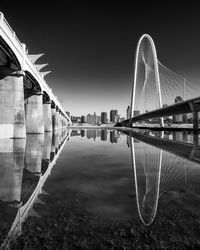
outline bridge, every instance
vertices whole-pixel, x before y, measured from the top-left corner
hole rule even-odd
[[[36,64],[36,61],[44,54],[35,55],[29,54],[25,44],[20,42],[17,36],[2,13],[0,13],[0,138],[25,138],[26,134],[33,133],[37,134],[55,130],[68,126],[72,122],[65,111],[50,87],[49,87],[44,78],[50,71],[43,72],[40,70],[48,64]]]
[[[134,123],[152,120],[156,118],[161,128],[165,128],[164,117],[172,116],[177,118],[190,113],[192,118],[193,130],[199,130],[198,121],[198,113],[200,110],[200,99],[199,95],[200,91],[200,86],[187,80],[173,71],[164,66],[163,64],[158,61],[155,45],[153,39],[148,34],[144,34],[139,40],[136,50],[134,74],[134,79],[131,97],[131,101],[128,120],[127,119],[120,123],[116,124],[116,126],[127,126],[131,127],[136,125]]]

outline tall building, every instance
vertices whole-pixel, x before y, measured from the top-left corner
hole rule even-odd
[[[96,124],[97,122],[97,117],[95,112],[94,115],[89,114],[87,115],[87,119],[86,119],[88,124]]]
[[[99,123],[97,124],[101,123],[101,116],[96,116],[96,123]]]
[[[107,124],[107,112],[102,112],[101,115],[101,123],[103,124]]]
[[[183,121],[183,114],[178,114],[180,115],[173,115],[172,121],[175,123],[182,123]],[[175,101],[175,103],[178,103],[183,101],[183,98],[180,96],[176,96]],[[185,115],[184,117],[186,117]]]
[[[71,116],[71,121],[75,123],[81,122],[81,117],[77,116]]]
[[[119,118],[118,114],[118,110],[111,110],[110,113],[110,122],[112,123],[113,121],[113,123],[117,122],[116,119]]]
[[[81,123],[85,123],[86,121],[86,117],[82,115],[81,118]]]

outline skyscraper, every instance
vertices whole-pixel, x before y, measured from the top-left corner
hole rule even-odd
[[[86,121],[85,116],[82,115],[81,118],[81,123],[85,123]]]
[[[101,115],[101,123],[103,124],[107,124],[107,112],[102,112]]]
[[[118,114],[118,110],[111,110],[110,113],[110,121],[111,123],[114,122],[112,123],[117,122],[118,117],[119,118]]]
[[[183,121],[183,114],[178,114],[180,115],[173,115],[173,122],[176,123],[182,123]],[[176,96],[175,101],[175,103],[178,103],[183,101],[183,98],[180,96]]]
[[[94,115],[88,114],[87,117],[87,123],[90,124],[96,124],[97,120],[97,117],[95,112]]]

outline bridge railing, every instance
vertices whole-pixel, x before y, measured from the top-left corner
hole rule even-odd
[[[13,38],[16,43],[15,45],[17,48],[17,49],[21,55],[25,60],[34,73],[36,78],[39,78],[40,81],[42,81],[44,87],[49,93],[52,98],[53,95],[55,102],[56,100],[56,105],[60,106],[59,108],[62,110],[66,118],[68,118],[59,102],[57,98],[53,93],[51,88],[49,88],[49,87],[40,71],[36,68],[34,64],[28,54],[28,50],[25,48],[25,44],[21,43],[19,39],[16,35],[16,34],[13,30],[4,16],[4,15],[1,11],[0,14],[0,24],[3,24],[4,28],[5,30],[6,28],[6,34],[8,33]]]

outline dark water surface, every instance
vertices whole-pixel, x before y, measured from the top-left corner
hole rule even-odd
[[[42,135],[27,135],[26,140],[0,140],[0,221],[1,225],[0,236],[1,249],[200,249],[200,166],[199,135],[188,131],[166,132],[152,132],[144,130],[133,131],[101,130],[87,129],[89,130],[60,130],[53,134],[49,133]]]

